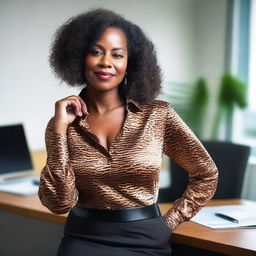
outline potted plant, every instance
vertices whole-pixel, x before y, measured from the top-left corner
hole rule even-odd
[[[233,118],[233,114],[235,106],[237,106],[244,109],[247,105],[246,84],[239,79],[235,77],[230,74],[224,74],[221,79],[221,84],[217,100],[217,109],[213,126],[212,133],[212,138],[217,140],[219,136],[220,126],[221,122],[224,121],[225,129],[225,136],[224,136],[226,140],[231,140],[231,135]]]

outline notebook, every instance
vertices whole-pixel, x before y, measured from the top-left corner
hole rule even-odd
[[[204,207],[190,220],[200,224],[215,229],[226,229],[249,228],[256,228],[256,202],[249,202],[249,201],[239,205],[233,205],[211,206]]]
[[[0,191],[17,194],[24,195],[30,195],[37,194],[39,181],[39,176],[33,175],[35,173],[32,162],[26,138],[23,126],[22,124],[13,124],[15,125],[0,126]]]

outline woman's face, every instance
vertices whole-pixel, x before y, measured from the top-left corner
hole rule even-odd
[[[128,59],[127,39],[124,33],[121,29],[110,27],[105,30],[105,31],[98,41],[90,48],[88,53],[85,58],[85,68],[84,72],[87,86],[91,86],[98,90],[108,91],[117,87],[121,83],[124,78],[126,70]]]

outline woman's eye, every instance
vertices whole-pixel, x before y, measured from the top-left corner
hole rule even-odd
[[[114,54],[112,55],[116,58],[123,58],[123,55],[118,54]]]
[[[91,50],[90,53],[94,56],[98,56],[102,54],[103,53],[99,50]]]

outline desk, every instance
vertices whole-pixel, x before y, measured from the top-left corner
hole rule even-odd
[[[178,228],[174,230],[172,238],[172,242],[179,244],[190,246],[215,252],[228,255],[249,256],[256,255],[256,228],[252,229],[214,230],[204,226],[198,224],[191,221],[181,223]],[[246,200],[237,200],[213,200],[208,203],[207,206],[214,205],[241,204]],[[167,211],[170,206],[169,204],[161,204],[160,207],[163,214]]]
[[[256,255],[256,229],[217,230],[213,230],[193,222],[188,221],[181,224],[178,228],[173,231],[172,238],[172,242],[179,244],[190,246],[215,252],[228,255],[247,256]],[[41,221],[44,221],[56,224],[65,224],[67,214],[61,215],[54,215],[47,209],[41,205],[38,196],[31,196],[27,197],[9,194],[0,192],[0,211],[12,213],[24,216],[28,216]],[[214,200],[208,203],[208,205],[241,204],[244,200],[237,200]],[[159,206],[163,216],[171,206],[171,204],[161,204]],[[39,166],[45,161],[38,161],[36,165]],[[39,156],[45,158],[45,154],[38,153]]]
[[[256,255],[256,229],[247,229],[225,230],[214,230],[189,221],[181,224],[172,234],[172,242],[195,247],[229,255],[241,255],[245,256]],[[60,224],[64,224],[66,220],[66,215],[55,215],[49,212],[46,208],[41,205],[37,196],[22,197],[22,196],[0,193],[0,210],[6,211],[32,217],[38,219]],[[242,203],[242,200],[217,200],[209,203],[208,205],[217,205],[238,203]],[[160,204],[160,209],[163,215],[171,206],[171,204]]]

